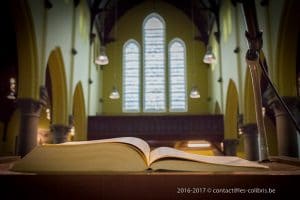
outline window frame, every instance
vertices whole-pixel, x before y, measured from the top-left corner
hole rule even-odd
[[[175,37],[169,42],[168,47],[168,98],[169,102],[168,106],[169,112],[186,112],[188,111],[188,107],[187,88],[187,58],[186,47],[185,43],[181,38],[177,37]],[[183,49],[183,62],[184,66],[183,67],[184,73],[183,77],[185,86],[184,85],[185,96],[184,94],[185,100],[184,98],[185,108],[183,109],[172,109],[171,106],[171,84],[171,48],[174,43],[176,43],[176,42],[180,43],[182,45]]]
[[[141,47],[139,43],[135,40],[134,39],[130,39],[126,41],[123,46],[122,59],[122,79],[123,77],[122,86],[123,92],[125,91],[125,87],[126,73],[124,73],[126,69],[125,68],[124,66],[126,66],[125,59],[126,48],[129,44],[133,43],[134,44],[138,47],[138,82],[139,80],[138,89],[138,110],[126,110],[125,107],[125,93],[123,94],[122,105],[122,112],[127,113],[140,113],[141,111],[141,88],[142,84],[141,75]]]
[[[145,113],[162,113],[167,112],[167,90],[166,81],[167,83],[166,74],[167,73],[166,68],[166,25],[165,21],[158,13],[154,12],[152,13],[151,13],[145,17],[142,26],[142,32],[143,52],[143,57],[142,76],[143,94],[142,99],[143,105],[142,111]],[[145,108],[146,102],[146,97],[145,99],[146,94],[145,89],[146,84],[145,83],[146,74],[144,73],[146,64],[145,66],[146,61],[145,56],[146,58],[145,37],[145,26],[149,19],[151,19],[153,17],[157,18],[162,24],[163,28],[162,38],[163,40],[163,63],[164,83],[163,90],[164,96],[164,100],[163,105],[164,103],[163,109],[158,110],[154,109],[147,109]]]
[[[122,59],[123,59],[122,63],[123,67],[122,72],[123,72],[122,76],[123,80],[122,81],[123,85],[122,88],[124,93],[122,103],[122,113],[168,113],[166,112],[174,113],[181,113],[188,112],[188,101],[187,86],[188,82],[187,77],[187,51],[185,42],[179,37],[175,37],[168,42],[166,39],[166,25],[165,21],[162,16],[157,13],[153,12],[146,16],[143,21],[142,28],[142,46],[138,41],[134,39],[128,39],[123,45]],[[145,45],[146,39],[145,37],[146,33],[145,24],[153,17],[154,17],[161,22],[162,31],[161,35],[162,43],[162,59],[163,73],[163,77],[162,81],[164,82],[163,87],[163,105],[163,109],[147,109],[147,111],[145,107],[146,101],[146,94],[145,90],[146,82],[145,66],[146,60],[146,49]],[[139,82],[138,85],[138,109],[134,109],[130,110],[125,109],[125,85],[126,75],[125,71],[126,61],[125,62],[126,56],[126,47],[133,42],[138,48],[138,76],[137,78]],[[172,68],[171,63],[171,55],[172,57],[171,47],[177,42],[182,46],[183,50],[183,67],[184,73],[183,77],[184,81],[184,109],[175,109],[171,107],[172,96],[171,91],[171,74]]]

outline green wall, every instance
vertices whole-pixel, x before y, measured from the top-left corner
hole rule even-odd
[[[166,33],[165,37],[166,47],[169,42],[176,37],[180,38],[184,41],[186,46],[187,83],[187,97],[193,85],[197,86],[201,95],[201,99],[192,99],[188,98],[188,113],[167,113],[170,114],[199,114],[208,113],[208,103],[207,99],[208,95],[207,83],[208,66],[202,62],[205,49],[205,45],[201,41],[194,40],[194,36],[198,35],[198,31],[186,15],[174,7],[164,2],[157,2],[154,9],[152,1],[147,1],[138,5],[130,10],[118,20],[110,36],[116,39],[114,42],[107,44],[107,52],[110,62],[109,64],[103,67],[103,115],[115,115],[126,114],[122,112],[122,54],[123,44],[129,39],[135,39],[142,47],[142,24],[146,16],[153,12],[158,13],[166,21]],[[121,98],[117,100],[112,100],[108,97],[112,89],[113,85],[116,85],[121,94]],[[166,67],[168,64],[168,56],[166,52]]]

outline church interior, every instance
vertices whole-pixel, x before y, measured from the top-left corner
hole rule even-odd
[[[143,187],[160,182],[165,183],[168,190],[173,190],[180,181],[184,185],[213,185],[212,177],[216,176],[219,181],[215,187],[240,184],[257,187],[259,183],[266,185],[272,184],[279,191],[284,185],[284,191],[290,191],[286,184],[293,180],[299,180],[300,169],[300,28],[298,20],[300,16],[300,3],[296,0],[187,0],[183,1],[161,0],[132,0],[128,1],[112,0],[14,0],[1,2],[1,25],[0,104],[0,179],[8,181],[8,187],[19,187],[21,182],[38,186],[55,185],[56,179],[79,189],[83,182],[89,182],[87,192],[100,185],[112,193],[103,193],[100,199],[126,193],[125,197],[131,197],[133,186],[129,186],[131,181],[139,183],[137,194],[143,195]],[[152,148],[167,146],[198,155],[213,156],[234,156],[256,162],[269,163],[275,170],[263,176],[252,177],[229,174],[193,174],[130,175],[118,174],[74,177],[66,176],[11,176],[7,166],[24,157],[34,148],[46,144],[58,144],[71,141],[82,141],[103,139],[116,137],[139,137],[148,142]],[[176,196],[176,189],[172,195],[165,193],[164,198],[179,199],[184,196]],[[66,187],[65,195],[74,192],[71,187]],[[156,195],[145,192],[150,195],[143,199],[155,199]],[[226,184],[229,179],[237,181]],[[116,187],[111,186],[117,181]]]

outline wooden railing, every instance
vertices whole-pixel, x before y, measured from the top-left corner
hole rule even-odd
[[[223,115],[177,115],[175,116],[90,116],[88,119],[88,140],[100,139],[116,137],[124,137],[126,136],[139,137],[147,141],[154,140],[160,141],[165,140],[171,141],[190,140],[205,140],[213,142],[221,142],[224,138],[224,126]]]

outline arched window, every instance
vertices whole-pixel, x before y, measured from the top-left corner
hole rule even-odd
[[[161,16],[156,13],[152,13],[144,19],[142,30],[143,30],[143,51],[142,53],[139,43],[133,39],[129,39],[123,46],[123,112],[151,112],[187,112],[186,79],[186,49],[184,41],[178,38],[173,39],[169,44],[168,49],[168,67],[166,67],[165,57],[166,59],[165,22]],[[143,67],[141,67],[141,58],[143,58]],[[167,98],[169,102],[167,103]]]
[[[172,112],[183,112],[187,111],[187,107],[186,86],[186,50],[184,42],[181,39],[177,38],[172,40],[169,44],[168,54],[169,58],[169,110]]]
[[[139,112],[140,110],[140,48],[138,43],[134,40],[130,39],[124,44],[123,49],[123,112]]]
[[[166,112],[166,105],[165,70],[165,23],[163,19],[156,13],[152,13],[145,18],[143,25],[143,54],[144,58],[143,75],[144,91],[143,100],[143,112]]]

